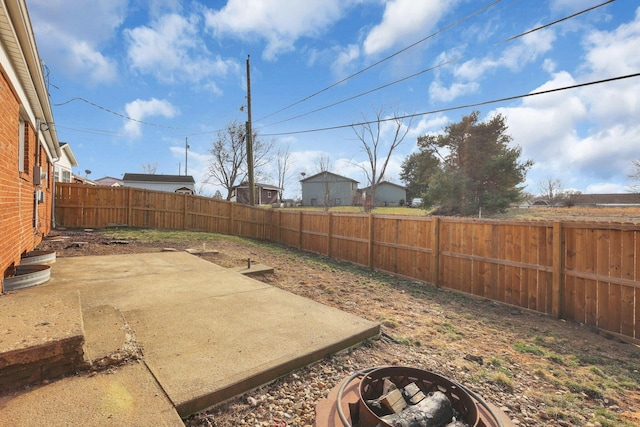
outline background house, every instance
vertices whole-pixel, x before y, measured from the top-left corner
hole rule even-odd
[[[104,186],[111,186],[115,187],[124,185],[123,184],[123,180],[121,179],[108,176],[105,176],[105,177],[97,179],[94,181],[97,185]]]
[[[269,184],[254,183],[255,194],[254,199],[256,205],[270,205],[277,202],[280,188]],[[250,192],[248,183],[244,182],[232,188],[232,196],[231,201],[244,204],[249,204],[249,196]]]
[[[358,181],[329,172],[325,171],[301,180],[302,198],[302,204],[306,206],[345,206],[357,204],[358,199]]]
[[[67,143],[60,143],[61,156],[59,158],[55,163],[54,168],[54,182],[63,182],[68,183],[72,182],[72,168],[78,166],[78,164],[74,154],[69,144]]]
[[[54,161],[62,156],[55,129],[48,92],[36,46],[25,0],[5,0],[0,3],[0,104],[2,111],[0,119],[0,219],[0,272],[3,278],[12,274],[15,266],[19,265],[22,253],[33,250],[50,231],[52,222],[53,181]]]
[[[147,174],[125,173],[123,177],[123,185],[133,187],[151,190],[191,194],[195,194],[195,182],[193,177],[189,175],[171,175]]]
[[[390,182],[384,181],[375,186],[375,206],[404,206],[406,203],[406,187]],[[359,190],[361,194],[365,194],[370,198],[371,187],[367,187]]]

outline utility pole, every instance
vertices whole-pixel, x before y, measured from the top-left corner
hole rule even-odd
[[[187,166],[188,168],[188,151],[189,147],[188,142],[188,137],[185,137],[185,176],[188,175]]]
[[[246,123],[246,142],[247,162],[249,186],[249,204],[254,207],[255,203],[255,186],[254,177],[253,148],[252,127],[251,104],[250,68],[250,55],[248,55],[246,63],[247,83],[247,105],[248,119]]]

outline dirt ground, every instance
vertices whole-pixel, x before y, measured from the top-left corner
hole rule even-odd
[[[380,323],[384,332],[381,337],[312,365],[185,421],[189,426],[312,426],[315,421],[315,403],[351,373],[364,368],[385,365],[401,365],[427,369],[460,382],[500,408],[518,425],[535,426],[626,426],[640,425],[640,348],[582,325],[558,320],[512,307],[463,295],[318,256],[271,244],[204,233],[166,234],[129,234],[125,231],[64,231],[56,230],[41,244],[40,249],[56,249],[58,257],[114,254],[156,251],[169,247],[177,249],[198,248],[217,249],[219,253],[204,256],[208,260],[225,267],[246,266],[247,259],[274,267],[276,272],[259,278],[271,285]]]

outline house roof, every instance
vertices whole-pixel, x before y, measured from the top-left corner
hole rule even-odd
[[[393,186],[399,188],[403,190],[406,190],[406,187],[398,184],[386,181],[383,181],[376,185],[378,186],[375,187],[381,187],[379,186],[386,185]],[[364,191],[368,190],[372,187],[370,186],[363,188],[360,190]]]
[[[41,122],[40,131],[45,141],[48,152],[55,158],[60,156],[60,146],[54,124],[54,120],[47,85],[45,81],[40,58],[38,53],[35,39],[25,0],[8,0],[0,3],[0,39],[5,47],[5,51],[15,70],[17,78],[26,98],[22,101],[28,103],[30,107],[29,114],[33,114],[32,118],[37,126]]]
[[[107,176],[94,180],[97,182],[101,182],[106,181],[113,182],[117,181],[118,182],[122,182],[122,179],[109,176]]]
[[[254,187],[259,188],[261,188],[265,190],[280,190],[282,189],[278,187],[270,184],[254,183]],[[249,184],[247,182],[243,182],[233,187],[234,189],[241,188],[248,188]]]
[[[350,178],[339,175],[331,172],[326,171],[322,171],[324,172],[321,172],[301,180],[299,181],[301,182],[305,182],[311,180],[320,176],[323,175],[328,176],[326,175],[331,175],[331,176],[339,179],[339,181],[347,181],[351,182],[360,183],[359,182]]]
[[[125,173],[122,180],[124,181],[135,182],[163,183],[189,183],[194,184],[195,182],[193,177],[189,175],[173,175],[151,174],[147,174]]]
[[[72,150],[69,144],[65,142],[61,142],[60,145],[61,153],[64,153],[69,160],[70,164],[73,166],[78,166],[78,163]]]
[[[614,193],[610,194],[580,194],[572,196],[572,201],[577,205],[640,205],[640,194],[636,193]]]

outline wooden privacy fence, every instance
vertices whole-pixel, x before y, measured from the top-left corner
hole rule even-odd
[[[100,228],[116,225],[133,227],[202,231],[208,231],[259,239],[269,239],[269,211],[252,207],[204,197],[126,187],[89,186],[78,184],[66,184],[56,183],[55,218],[56,225],[67,227]]]
[[[125,187],[93,187],[64,183],[56,187],[56,223],[68,227],[103,227],[114,224],[142,227],[205,231],[268,240],[439,286],[589,325],[640,342],[640,227],[630,224],[591,222],[550,222],[546,221],[514,222],[435,217],[412,217],[262,209],[201,197],[158,192]]]

